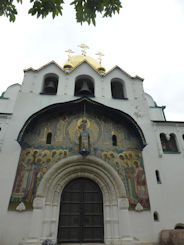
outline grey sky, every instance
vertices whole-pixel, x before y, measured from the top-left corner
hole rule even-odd
[[[77,24],[75,20],[75,14],[72,8],[68,4],[68,0],[64,6],[64,12],[62,17],[58,17],[53,20],[50,16],[45,19],[38,19],[27,15],[27,8],[26,3],[19,7],[19,14],[15,23],[9,23],[8,18],[0,17],[0,63],[1,67],[0,88],[1,93],[10,85],[14,83],[22,83],[23,77],[23,70],[29,67],[38,68],[54,59],[61,67],[67,58],[65,50],[71,48],[76,54],[80,54],[79,44],[86,43],[90,48],[87,53],[94,58],[96,53],[100,51],[105,54],[102,63],[108,70],[117,65],[133,76],[136,74],[144,78],[144,87],[146,92],[150,94],[159,105],[166,105],[166,116],[167,120],[177,120],[184,121],[184,101],[183,97],[184,85],[184,4],[182,0],[122,0],[123,8],[120,13],[112,18],[104,19],[97,17],[97,27]]]

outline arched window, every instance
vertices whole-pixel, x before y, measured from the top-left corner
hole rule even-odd
[[[91,78],[87,77],[80,77],[82,78],[78,78],[75,83],[75,90],[74,95],[77,96],[88,96],[93,97],[94,95],[94,83]]]
[[[117,146],[117,136],[116,135],[112,135],[112,144],[113,146]]]
[[[163,152],[166,152],[168,147],[167,146],[167,142],[166,135],[163,133],[161,133],[160,136],[161,143]]]
[[[174,152],[172,153],[178,152],[178,146],[177,148],[176,138],[175,134],[171,134],[166,136],[166,134],[162,133],[161,132],[160,137],[161,143],[163,151],[164,152]]]
[[[184,134],[182,136],[184,141]]]
[[[155,170],[156,180],[157,180],[157,184],[161,184],[160,173],[159,175],[159,170]]]
[[[159,215],[157,211],[156,210],[153,214],[154,221],[157,221],[158,223],[159,219]]]
[[[46,144],[51,144],[52,138],[52,133],[50,131],[47,135]]]
[[[43,85],[42,93],[40,94],[44,94],[55,95],[57,93],[58,83],[58,76],[54,74],[49,74],[51,75],[47,75],[44,80]]]
[[[184,229],[184,224],[180,223],[178,225],[177,223],[174,229]]]
[[[115,79],[114,78],[111,82],[111,88],[112,98],[119,99],[125,99],[125,93],[123,85],[123,82],[119,80]]]

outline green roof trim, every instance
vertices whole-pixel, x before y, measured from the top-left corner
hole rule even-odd
[[[4,97],[5,92],[3,92],[0,97],[0,99],[6,99],[6,100],[10,98]]]
[[[157,109],[161,109],[162,111],[163,116],[165,121],[166,121],[166,119],[165,115],[164,110],[166,107],[167,106],[157,106],[156,102],[154,102],[155,106],[150,106],[149,108]]]
[[[163,152],[165,151],[162,152],[165,154],[180,154],[181,152],[168,151]]]

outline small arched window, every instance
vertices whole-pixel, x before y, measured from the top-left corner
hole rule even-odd
[[[115,79],[114,78],[111,82],[111,88],[112,98],[119,99],[125,99],[125,93],[123,83],[122,81]]]
[[[166,135],[163,133],[160,134],[160,139],[162,147],[163,152],[166,152],[168,147],[167,146],[167,142]]]
[[[157,211],[156,210],[153,214],[154,221],[157,221],[158,223],[159,219],[159,215]]]
[[[50,131],[47,135],[46,142],[46,144],[51,144],[52,138],[52,133]]]
[[[161,184],[161,182],[159,170],[155,170],[156,180],[157,180],[157,184]]]
[[[183,223],[179,223],[178,225],[177,223],[174,229],[184,229],[184,224]]]
[[[171,134],[167,135],[163,133],[161,133],[160,136],[161,143],[163,151],[164,152],[174,152],[172,153],[178,152],[178,146],[177,148],[176,138],[175,134]]]
[[[87,77],[80,77],[82,78],[78,78],[75,83],[75,90],[74,95],[77,96],[87,96],[94,97],[94,83],[91,78]]]
[[[112,135],[112,144],[113,146],[117,146],[117,136],[116,135]]]
[[[54,74],[49,74],[51,75],[47,75],[44,80],[43,85],[42,93],[41,94],[55,95],[57,93],[58,83],[58,76]]]
[[[184,141],[184,134],[182,136]]]

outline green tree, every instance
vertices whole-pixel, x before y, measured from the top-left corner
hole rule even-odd
[[[101,13],[103,17],[110,17],[114,14],[119,13],[120,9],[122,6],[120,0],[74,0],[69,4],[74,6],[76,13],[76,21],[82,24],[82,23],[87,22],[88,24],[93,23],[95,26],[95,21],[97,13]],[[32,5],[28,12],[29,14],[38,16],[37,17],[37,18],[41,17],[44,18],[50,13],[52,13],[52,17],[54,18],[59,15],[62,15],[63,8],[64,2],[63,0],[29,0]],[[24,0],[0,0],[0,16],[4,16],[8,17],[11,22],[14,22],[18,13],[15,4],[18,3],[22,4]]]

